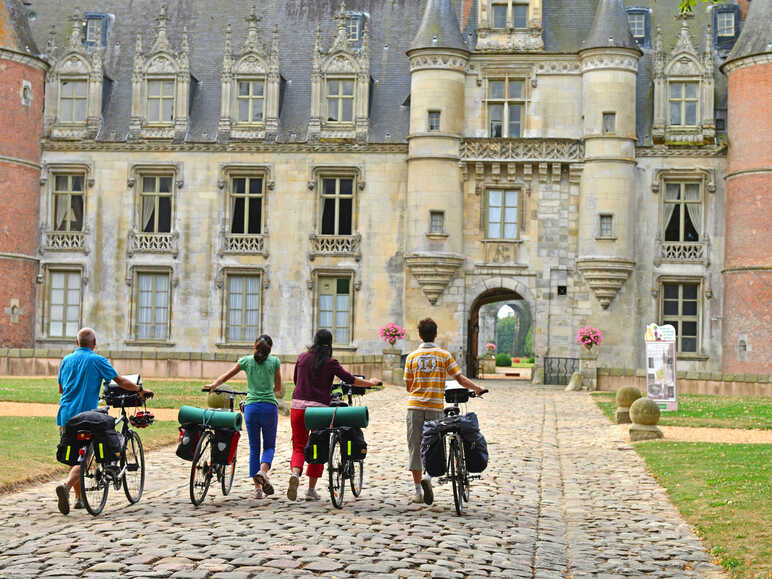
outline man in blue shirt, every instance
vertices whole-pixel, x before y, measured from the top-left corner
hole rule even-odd
[[[61,433],[69,419],[82,412],[97,409],[100,390],[103,381],[113,381],[122,388],[128,391],[143,391],[141,387],[134,384],[129,380],[119,375],[106,358],[95,353],[96,339],[94,330],[90,328],[83,328],[78,332],[77,339],[78,349],[64,358],[60,366],[58,376],[59,390],[61,395],[57,421]],[[76,498],[75,508],[82,508],[80,482],[79,484],[80,468],[79,464],[70,470],[66,482],[56,487],[59,510],[64,514],[69,514],[69,489],[74,487]]]

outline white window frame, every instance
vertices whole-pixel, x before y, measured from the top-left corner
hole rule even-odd
[[[646,14],[639,11],[627,13],[628,24],[633,38],[637,40],[645,40],[646,36]],[[640,34],[636,33],[640,31]]]
[[[228,235],[251,235],[258,236],[264,234],[265,225],[266,201],[265,197],[266,181],[266,176],[261,173],[239,173],[235,172],[228,175],[227,218]],[[236,233],[232,232],[234,215],[233,216],[234,198],[244,198],[244,233]],[[249,213],[250,205],[249,201],[254,198],[259,198],[260,202],[260,213],[259,232],[249,232]],[[249,185],[252,180],[261,180],[260,193],[249,193]],[[241,194],[235,192],[235,181],[238,179],[245,179],[245,193]]]
[[[264,125],[265,119],[266,81],[263,75],[258,77],[240,77],[236,79],[236,108],[235,115],[238,125],[260,126]],[[241,120],[241,102],[248,101],[248,106],[249,120]],[[261,83],[263,88],[262,95],[253,95],[253,83]],[[253,120],[253,107],[259,103],[261,117],[260,120]],[[249,95],[241,95],[241,83],[248,83],[249,87]]]
[[[437,132],[441,131],[441,111],[437,110],[429,110],[427,113],[427,132]]]
[[[47,283],[45,316],[45,329],[44,333],[48,338],[58,340],[70,340],[76,337],[77,333],[81,326],[82,314],[83,290],[83,271],[81,267],[72,267],[56,265],[46,265]],[[54,289],[53,284],[53,279],[56,274],[65,274],[65,286],[63,290],[64,301],[62,305],[63,310],[62,327],[62,331],[61,335],[55,335],[51,333],[51,327],[53,322],[52,309],[54,305],[53,300],[52,293]],[[69,299],[68,292],[77,289],[78,295],[78,307],[77,318],[70,319],[68,315]],[[77,275],[77,288],[69,288],[69,280],[71,275]],[[67,323],[75,323],[75,328],[73,334],[67,333]]]
[[[615,239],[614,215],[611,213],[601,213],[598,217],[598,232],[597,239]],[[604,231],[604,222],[608,222],[608,231]]]
[[[667,84],[667,99],[668,107],[667,111],[668,119],[668,125],[672,127],[683,127],[687,128],[699,126],[701,117],[701,84],[698,80],[692,79],[688,79],[670,78]],[[689,102],[696,102],[695,120],[694,124],[686,124],[686,104]],[[673,123],[672,112],[672,102],[680,102],[680,123]],[[686,85],[696,85],[695,97],[686,97]],[[672,89],[673,85],[681,85],[681,97],[672,97]]]
[[[142,171],[138,173],[137,184],[137,195],[138,199],[137,208],[137,221],[138,225],[137,230],[143,234],[149,235],[156,234],[166,234],[173,233],[174,229],[175,209],[175,196],[176,178],[174,172],[168,172],[160,171],[156,172]],[[159,219],[160,197],[169,197],[170,201],[170,216],[169,231],[159,231],[158,225]],[[144,231],[143,209],[144,205],[144,197],[155,196],[154,205],[154,223],[152,231]],[[170,181],[170,191],[167,193],[160,193],[160,178],[168,178]],[[144,179],[151,178],[155,180],[154,192],[144,192]]]
[[[85,228],[86,216],[86,174],[81,172],[66,172],[61,171],[52,173],[51,198],[51,231],[64,232],[83,232]],[[65,221],[66,227],[63,229],[57,229],[56,210],[58,197],[67,197],[67,211],[68,215],[71,211],[72,203],[71,198],[78,195],[82,197],[82,204],[81,229],[73,229],[71,226],[71,220],[69,215],[65,216]],[[82,181],[82,188],[79,192],[72,189],[72,181],[73,177],[80,177]],[[60,177],[67,177],[68,188],[64,190],[57,189],[57,182]]]
[[[485,190],[484,209],[484,241],[509,241],[514,242],[520,240],[521,230],[521,210],[522,202],[520,189],[503,187],[499,188],[492,187]],[[499,224],[499,231],[498,235],[493,237],[490,235],[491,219],[491,209],[498,206],[501,210],[500,221],[493,221]],[[514,207],[516,213],[514,221],[506,219],[506,210],[512,208],[512,205],[507,204],[508,193],[515,194],[516,204]],[[495,206],[491,206],[491,193],[501,193],[501,205]],[[505,236],[505,229],[507,225],[515,225],[515,236]]]
[[[131,321],[132,324],[131,333],[134,343],[143,343],[168,344],[171,342],[173,285],[172,271],[168,268],[138,267],[133,268],[133,282],[132,305],[133,309]],[[155,278],[162,277],[167,277],[167,292],[165,337],[161,338],[140,336],[139,330],[140,326],[140,299],[141,287],[140,278],[145,275],[151,275]],[[151,307],[153,311],[153,320],[149,325],[153,327],[161,324],[155,323],[155,313],[158,308],[155,302],[156,290],[156,283],[154,278],[153,287],[153,303]]]
[[[332,125],[353,126],[356,115],[356,105],[357,81],[355,76],[327,76],[325,79],[325,104],[327,108],[325,108],[325,124]],[[343,115],[343,100],[351,100],[351,120],[340,120]],[[329,105],[331,100],[337,100],[337,108],[338,120],[332,120],[329,117]],[[351,82],[352,86],[351,94],[347,95],[343,93],[343,87],[345,82]],[[332,82],[337,82],[339,89],[337,94],[330,94],[330,86]]]
[[[731,38],[735,36],[736,32],[736,16],[734,11],[725,10],[717,11],[716,18],[716,33],[717,37],[727,37]],[[727,16],[730,20],[731,28],[731,32],[726,32],[727,21]]]
[[[429,235],[442,236],[446,234],[445,217],[445,211],[437,210],[430,210],[429,229]],[[435,229],[435,225],[438,221],[439,229]],[[435,218],[439,218],[436,221]]]
[[[62,76],[59,80],[58,123],[66,125],[85,125],[88,118],[88,99],[89,85],[88,78],[83,76]],[[65,83],[78,83],[83,85],[85,89],[85,93],[82,97],[73,95],[65,97],[63,94]],[[83,119],[74,119],[75,105],[77,101],[83,101]],[[70,101],[70,116],[66,120],[63,115],[64,111],[63,104],[64,101]]]
[[[177,90],[176,80],[172,77],[148,77],[146,80],[146,113],[147,125],[152,126],[169,126],[174,125],[176,104],[176,88]],[[166,101],[171,101],[171,119],[167,120],[162,120],[163,104]],[[160,95],[151,96],[151,92],[150,88],[153,83],[160,83]],[[152,120],[151,111],[151,104],[155,101],[158,114],[158,120]],[[171,83],[171,95],[167,95],[164,90],[167,86],[167,83]]]
[[[222,335],[222,340],[224,344],[252,344],[262,331],[263,291],[263,271],[260,269],[248,269],[230,268],[225,270],[224,269]],[[257,324],[255,327],[255,335],[250,338],[239,340],[232,340],[230,332],[231,327],[230,318],[231,311],[230,302],[231,293],[230,288],[230,281],[235,278],[256,278],[257,282],[257,309],[256,307]],[[242,305],[241,309],[242,321],[241,326],[242,330],[250,328],[246,324],[246,302],[243,300],[246,293],[246,284],[244,284],[242,290]]]
[[[489,138],[522,138],[524,132],[524,128],[526,113],[526,83],[524,78],[519,75],[513,75],[503,74],[501,75],[491,75],[487,80],[486,108],[487,124],[487,133]],[[492,128],[491,106],[502,106],[502,132],[501,136],[494,136]],[[519,134],[515,136],[510,135],[510,106],[520,106],[519,130]],[[491,94],[491,83],[495,82],[503,82],[504,86],[504,92],[503,97],[493,97]],[[520,82],[521,86],[521,93],[519,97],[512,97],[510,94],[510,83]]]
[[[659,287],[658,311],[660,325],[675,321],[679,322],[676,332],[676,350],[680,358],[701,357],[702,348],[701,337],[702,331],[703,287],[703,278],[675,277],[663,277],[658,279]],[[682,340],[681,327],[682,322],[696,322],[695,351],[682,351]],[[683,315],[683,285],[696,285],[696,315]],[[679,312],[675,314],[665,314],[665,285],[678,285],[678,296]]]
[[[489,9],[489,28],[498,30],[509,29],[518,29],[520,30],[529,28],[530,4],[527,0],[490,0]],[[504,6],[506,14],[505,26],[496,26],[494,19],[494,6]],[[516,7],[525,7],[525,21],[523,26],[517,26],[516,17]]]
[[[704,227],[706,210],[704,201],[703,184],[703,180],[699,179],[690,179],[686,178],[680,179],[670,178],[665,180],[664,184],[662,198],[662,238],[665,243],[702,243],[704,236],[703,231]],[[702,208],[700,212],[701,216],[701,223],[693,224],[698,235],[697,241],[688,241],[684,239],[685,219],[688,204],[699,204]],[[666,240],[666,231],[670,222],[665,222],[665,205],[676,205],[680,206],[679,213],[679,240]],[[680,189],[680,199],[673,201],[667,200],[667,191],[668,187],[673,185],[678,185]],[[685,191],[687,185],[696,185],[698,190],[698,199],[695,201],[686,199]]]
[[[357,188],[358,190],[357,176],[353,174],[346,174],[330,173],[328,174],[320,174],[318,181],[318,209],[317,216],[318,222],[317,229],[318,235],[326,235],[339,236],[354,235],[357,230]],[[348,198],[348,196],[340,194],[340,184],[341,180],[349,180],[352,182],[351,205],[351,233],[340,233],[340,198]],[[324,211],[325,205],[324,200],[328,198],[335,198],[335,208],[334,233],[322,233]],[[335,193],[331,196],[324,193],[324,184],[325,180],[335,180]]]
[[[350,271],[321,271],[316,273],[314,300],[314,332],[325,328],[330,330],[333,335],[333,346],[338,346],[349,347],[353,344],[354,338],[353,334],[354,324],[354,295],[355,288],[354,277],[354,273]],[[336,287],[336,292],[333,296],[332,327],[325,325],[321,325],[321,296],[326,294],[322,294],[322,284],[324,280],[334,280],[337,286],[337,280],[347,279],[349,283],[348,288],[349,305],[348,312],[348,324],[347,329],[349,342],[339,342],[337,339],[337,333],[335,329],[342,326],[337,326],[337,296],[346,294],[338,294]]]

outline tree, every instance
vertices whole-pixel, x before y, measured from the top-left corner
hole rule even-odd
[[[691,12],[693,7],[697,5],[697,0],[680,0],[680,12],[683,13],[687,12]],[[715,4],[720,0],[701,0],[704,4],[709,2]]]
[[[516,320],[515,316],[508,316],[497,321],[497,351],[500,353],[505,353],[511,356],[515,353],[513,351],[514,345],[514,337],[516,326]]]

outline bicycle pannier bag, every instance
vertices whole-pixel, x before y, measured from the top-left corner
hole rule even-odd
[[[176,452],[177,456],[187,461],[192,461],[194,457],[194,453],[200,437],[203,428],[201,425],[190,423],[182,424],[179,428],[180,433]]]
[[[324,429],[310,431],[308,440],[305,446],[304,451],[305,461],[309,464],[323,464],[327,462],[329,457],[329,451],[330,437],[329,430]]]
[[[102,445],[101,450],[105,460],[112,460],[116,452],[120,453],[123,442],[123,437],[115,431],[115,419],[105,413],[96,411],[86,411],[73,416],[66,424],[57,449],[57,460],[70,466],[78,464],[79,450],[89,444],[89,440],[77,440],[77,432],[87,432],[92,435],[98,460],[103,461],[99,458],[100,442]],[[112,434],[106,435],[107,431]]]
[[[441,476],[445,474],[447,465],[443,440],[441,434],[439,421],[428,421],[423,424],[422,438],[420,448],[421,454],[421,458],[425,472],[431,476]]]
[[[215,430],[212,454],[212,461],[216,464],[221,464],[228,465],[232,464],[235,458],[240,437],[240,431],[235,429],[227,428],[219,428]]]
[[[57,449],[56,457],[58,462],[71,466],[77,465],[79,460],[79,453],[80,449],[88,445],[89,440],[78,440],[76,431],[69,435],[66,431],[62,433]]]
[[[138,392],[125,390],[116,385],[111,383],[104,386],[104,398],[105,404],[115,407],[138,407],[143,406],[144,403],[142,397]]]
[[[472,438],[463,437],[465,459],[468,471],[472,473],[479,473],[484,471],[487,467],[489,457],[487,447],[487,443],[481,432],[477,431]]]
[[[357,427],[343,427],[341,433],[342,451],[344,456],[353,460],[362,460],[366,457],[367,451],[367,446],[362,429]]]
[[[122,434],[117,432],[114,428],[94,435],[94,451],[96,456],[97,462],[111,462],[119,459],[123,448],[125,439]]]

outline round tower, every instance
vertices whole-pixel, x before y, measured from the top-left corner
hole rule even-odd
[[[579,222],[579,246],[577,267],[603,309],[608,309],[635,266],[633,242],[634,221],[633,214],[636,162],[635,153],[636,131],[636,84],[638,61],[641,54],[630,33],[622,0],[599,0],[591,31],[580,52],[583,84],[583,136],[585,144],[585,160],[581,183],[581,194]]]
[[[772,0],[754,0],[750,5],[744,27],[734,47],[721,68],[728,78],[728,116],[727,125],[729,145],[726,184],[725,237],[725,253],[723,275],[723,309],[722,350],[723,372],[732,374],[749,373],[772,374],[772,239],[770,193],[772,189]]]
[[[411,292],[409,280],[406,301],[406,321],[411,328],[413,322],[430,313],[437,316],[450,315],[448,307],[434,313],[429,306],[436,303],[463,262],[463,202],[459,164],[459,151],[464,129],[465,71],[469,54],[450,0],[428,0],[419,30],[407,54],[411,69],[410,124],[407,187],[405,262],[421,289]],[[442,330],[455,333],[458,320],[437,319]]]
[[[20,0],[0,0],[0,68],[3,72],[0,84],[0,208],[0,318],[0,347],[30,348],[34,346],[35,296],[39,234],[40,161],[41,157],[40,142],[43,126],[44,81],[48,65],[40,58],[29,28],[24,7]]]

